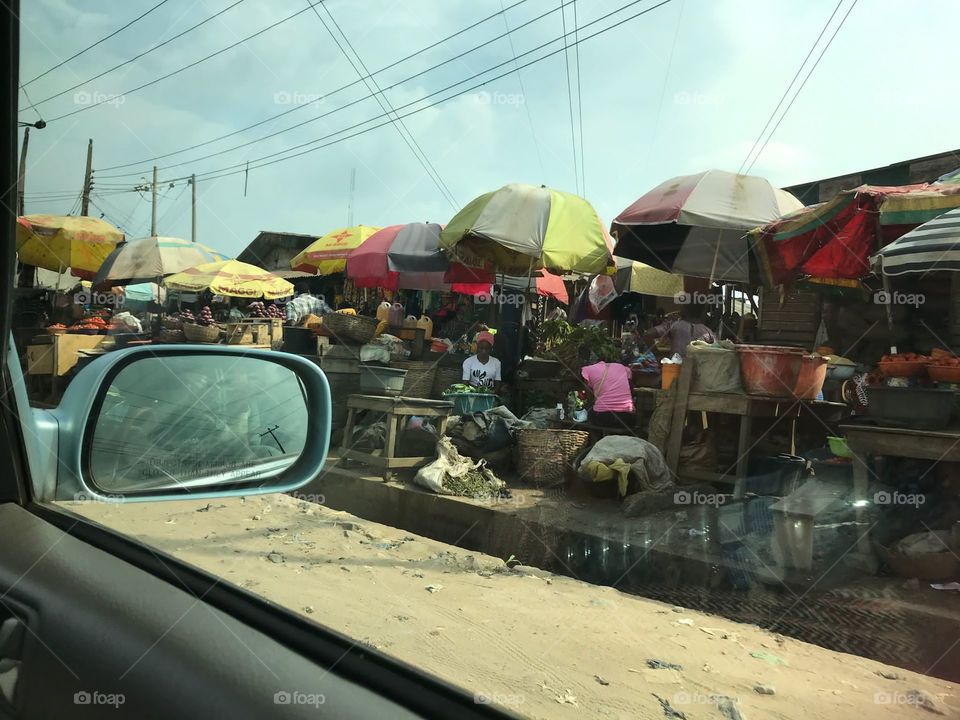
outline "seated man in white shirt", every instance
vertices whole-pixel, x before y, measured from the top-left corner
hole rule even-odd
[[[477,353],[469,357],[463,362],[463,370],[462,381],[474,387],[488,387],[498,394],[501,384],[501,362],[490,355],[495,340],[491,333],[485,331],[480,333],[477,338]]]

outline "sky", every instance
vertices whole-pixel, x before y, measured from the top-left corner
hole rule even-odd
[[[607,223],[641,195],[669,178],[713,168],[738,171],[812,47],[801,81],[853,3],[853,9],[749,171],[782,187],[959,148],[950,120],[960,115],[960,94],[947,92],[935,61],[942,49],[952,47],[960,20],[960,3],[905,3],[900,0],[842,0],[824,36],[815,44],[838,0],[666,0],[547,0],[329,0],[312,8],[306,0],[169,0],[126,29],[39,78],[44,72],[149,10],[160,0],[21,0],[20,121],[46,120],[47,128],[31,131],[26,179],[26,212],[65,214],[79,207],[88,138],[93,140],[94,187],[90,215],[102,214],[132,239],[150,235],[150,193],[139,190],[158,165],[158,234],[191,237],[190,187],[183,178],[197,173],[197,240],[235,256],[263,229],[320,235],[348,224],[352,172],[356,177],[352,206],[353,222],[376,226],[419,221],[446,223],[471,198],[512,182],[540,184],[584,195]],[[361,78],[370,72],[403,123],[440,180],[433,179]],[[229,7],[226,11],[179,39],[95,80],[90,79]],[[134,89],[239,42],[214,57],[138,91]],[[581,44],[563,53],[563,34],[573,44],[575,24]],[[250,40],[240,41],[295,13],[299,14]],[[306,150],[313,151],[262,167],[256,165]],[[446,37],[491,16],[489,20],[443,43]]]

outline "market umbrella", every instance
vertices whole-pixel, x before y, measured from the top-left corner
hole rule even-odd
[[[312,243],[294,257],[290,263],[291,269],[318,275],[328,275],[344,271],[348,254],[381,228],[359,225],[352,227],[338,229],[327,234]]]
[[[488,291],[493,279],[492,273],[460,267],[450,268],[451,263],[445,254],[440,251],[438,244],[442,226],[434,223],[411,223],[386,227],[373,234],[358,247],[349,253],[346,263],[346,274],[356,287],[377,287],[386,289],[447,290],[468,294]]]
[[[792,194],[774,187],[763,177],[736,174],[719,170],[709,170],[697,174],[672,178],[645,194],[617,216],[610,230],[617,239],[615,254],[678,274],[735,282],[747,282],[749,278],[749,246],[745,234],[758,225],[769,222],[803,206]]]
[[[173,274],[191,267],[206,263],[225,260],[229,257],[202,244],[173,237],[152,236],[131,241],[116,248],[103,262],[93,280],[94,284],[124,285],[154,281],[158,278]]]
[[[490,262],[498,272],[529,276],[532,270],[542,268],[564,272],[600,273],[612,264],[611,248],[612,242],[602,222],[589,202],[578,196],[548,188],[522,184],[511,184],[473,199],[448,223],[440,235],[440,246],[452,259],[471,267],[480,267]]]
[[[234,297],[276,299],[289,296],[295,292],[293,284],[267,271],[252,265],[234,260],[225,260],[196,266],[170,276],[165,279],[164,283],[168,290],[180,290],[190,292],[198,292],[209,290],[215,294]]]
[[[502,287],[507,290],[519,290],[532,291],[541,296],[552,298],[565,305],[569,305],[569,295],[562,277],[542,269],[534,272],[533,277],[507,276],[503,278]]]
[[[960,271],[960,208],[947,212],[923,224],[882,248],[870,258],[871,264],[886,276],[894,276],[911,273],[924,273],[940,270]]]
[[[934,183],[899,186],[862,186],[842,192],[830,200],[795,212],[752,231],[749,236],[760,265],[766,284],[770,286],[792,282],[803,277],[855,280],[871,273],[870,255],[918,226],[960,206],[960,183]]]
[[[124,238],[123,232],[104,220],[85,216],[62,216],[35,214],[18,218],[16,239],[18,259],[25,264],[59,272],[71,268],[78,277],[90,279],[105,259]]]

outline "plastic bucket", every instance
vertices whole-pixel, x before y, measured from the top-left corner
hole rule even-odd
[[[453,415],[463,415],[490,410],[495,406],[498,399],[497,395],[489,393],[444,393],[443,398],[454,403]]]
[[[360,386],[361,392],[379,395],[397,396],[401,395],[407,370],[376,365],[360,364]]]
[[[803,355],[796,385],[794,389],[794,395],[798,398],[814,400],[819,396],[825,380],[829,363],[827,359],[814,355]]]
[[[679,377],[682,366],[681,364],[666,363],[661,365],[661,386],[664,390],[669,389],[675,379]]]
[[[738,345],[737,349],[740,354],[741,374],[745,390],[750,394],[774,397],[791,397],[796,386],[804,353],[802,349],[782,346]]]

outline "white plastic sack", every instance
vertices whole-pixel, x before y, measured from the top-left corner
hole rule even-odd
[[[619,458],[631,466],[631,477],[635,477],[639,482],[642,490],[660,491],[672,487],[673,482],[663,456],[659,449],[650,442],[633,436],[613,435],[600,439],[580,462],[579,471],[582,477],[587,478],[586,468],[593,460],[607,465]]]
[[[599,313],[618,296],[614,284],[613,279],[607,275],[597,275],[591,282],[588,291],[588,299],[591,307],[595,313]]]
[[[471,471],[478,470],[483,474],[490,489],[490,495],[497,495],[505,486],[504,482],[486,468],[486,462],[482,459],[476,462],[462,456],[453,445],[448,437],[443,437],[437,443],[438,458],[434,461],[420,469],[414,478],[416,484],[438,494],[454,494],[445,487],[445,483],[449,477],[457,478],[462,477]]]
[[[112,320],[116,323],[123,325],[126,331],[135,333],[139,333],[143,332],[141,322],[129,312],[122,312],[113,316]]]
[[[692,341],[688,347],[688,357],[695,362],[691,389],[695,392],[730,393],[743,393],[739,355],[733,343],[727,340],[712,344],[701,341]]]

